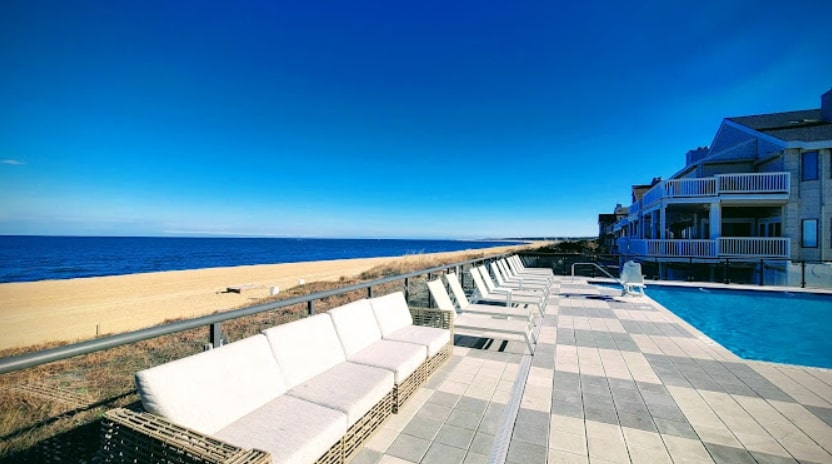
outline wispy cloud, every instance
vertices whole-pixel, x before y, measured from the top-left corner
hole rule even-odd
[[[22,161],[11,159],[2,159],[4,160],[0,160],[0,164],[7,165],[12,165],[16,166],[25,165],[26,163]]]

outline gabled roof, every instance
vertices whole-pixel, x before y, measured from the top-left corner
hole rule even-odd
[[[832,122],[821,120],[821,109],[803,110],[759,115],[725,118],[728,120],[754,130],[785,141],[805,141],[810,142],[832,140]]]

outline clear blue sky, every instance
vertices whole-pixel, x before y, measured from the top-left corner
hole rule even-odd
[[[5,0],[0,3],[0,234],[333,236],[338,237],[466,237],[595,235],[597,214],[629,200],[629,186],[680,170],[686,150],[710,143],[723,117],[819,107],[820,95],[832,86],[832,1],[713,1],[561,2],[417,1],[286,2]]]

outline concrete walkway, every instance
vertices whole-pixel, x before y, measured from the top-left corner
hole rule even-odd
[[[509,433],[507,462],[514,463],[832,463],[832,371],[742,360],[651,300],[639,297],[620,298],[616,289],[600,289],[581,279],[562,278],[555,286],[527,377],[521,367],[525,349],[523,342],[507,342],[497,339],[483,348],[456,347],[453,358],[423,386],[397,416],[390,419],[352,463],[487,463],[497,435]],[[501,421],[514,392],[522,391],[514,426],[504,429]],[[460,344],[482,340],[460,337]]]

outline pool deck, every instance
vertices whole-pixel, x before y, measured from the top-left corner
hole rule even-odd
[[[832,370],[742,360],[662,307],[645,297],[619,297],[619,291],[591,286],[585,279],[564,277],[555,282],[534,355],[528,354],[523,342],[497,340],[483,349],[456,346],[453,357],[420,388],[398,415],[393,416],[356,456],[352,464],[377,463],[621,463],[832,463]],[[476,339],[460,338],[462,345]]]

